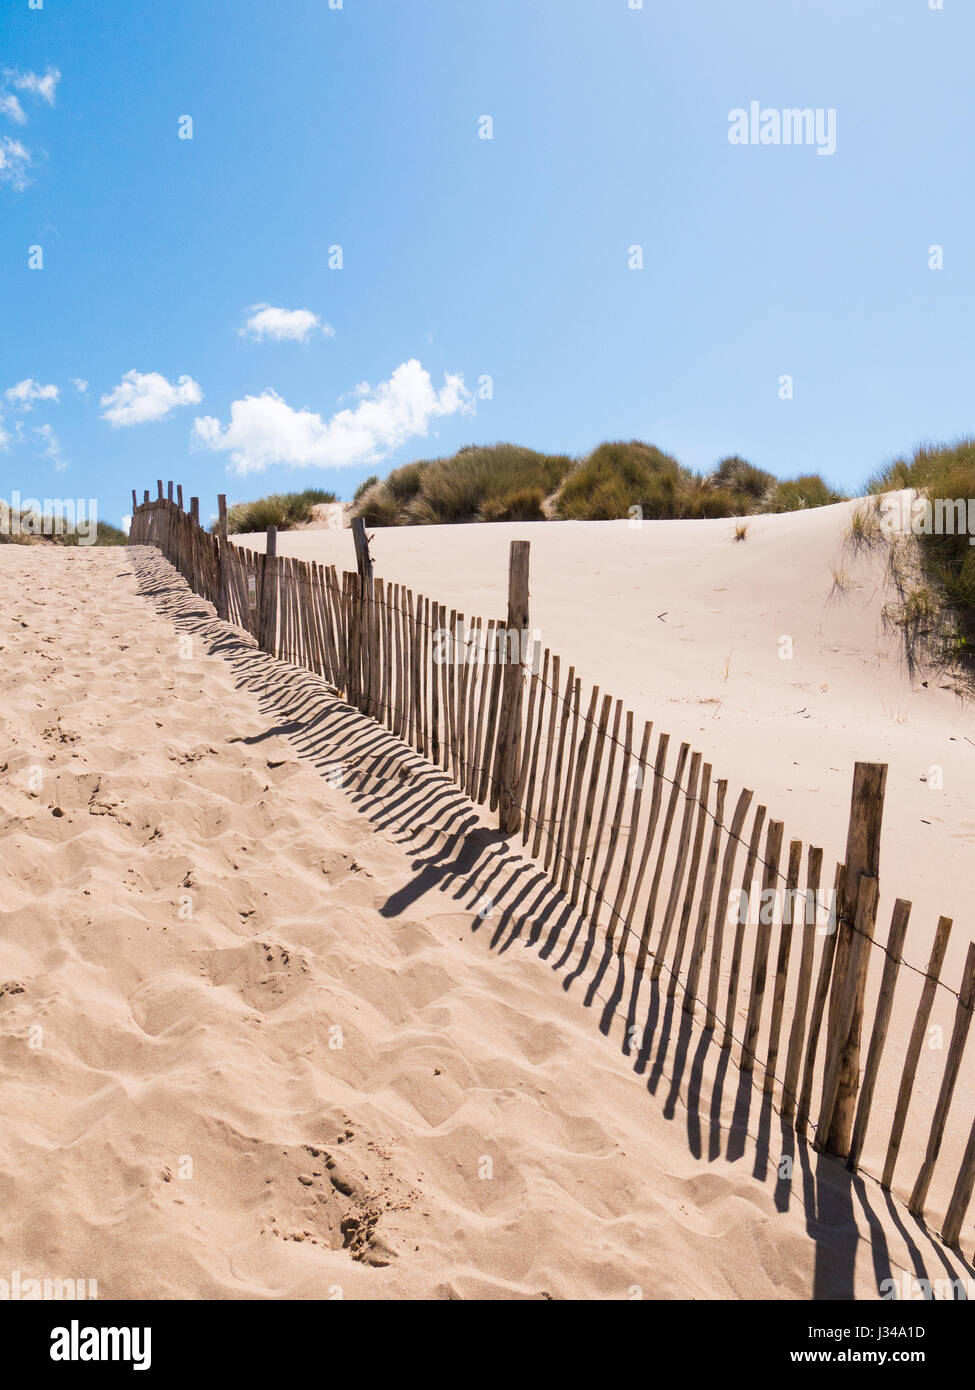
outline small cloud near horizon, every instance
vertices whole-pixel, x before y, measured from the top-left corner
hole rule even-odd
[[[414,358],[396,368],[389,379],[373,389],[364,384],[356,388],[357,406],[341,410],[328,419],[308,409],[294,409],[272,389],[232,402],[228,426],[213,417],[196,417],[191,438],[199,447],[230,454],[230,464],[238,475],[260,472],[272,465],[330,468],[374,464],[387,457],[408,439],[425,436],[434,420],[459,413],[474,414],[473,397],[465,386],[462,375],[445,373],[445,384],[438,392],[419,361]]]

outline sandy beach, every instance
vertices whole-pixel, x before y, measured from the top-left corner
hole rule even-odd
[[[155,552],[3,547],[0,566],[8,598],[2,615],[0,1008],[6,1124],[0,1142],[0,1239],[8,1267],[39,1276],[97,1278],[100,1298],[876,1298],[883,1279],[972,1273],[873,1183],[810,1151],[671,999],[603,956],[588,931],[531,866],[440,774],[310,676],[273,661],[215,617]],[[376,533],[376,568],[482,616],[501,612],[509,537],[533,541],[533,625],[582,672],[711,754],[720,773],[750,785],[800,834],[839,856],[854,758],[890,760],[883,886],[924,906],[904,954],[925,958],[935,910],[960,915],[944,975],[953,980],[967,941],[962,868],[975,817],[966,714],[952,691],[911,687],[892,641],[877,630],[877,579],[866,560],[848,603],[826,603],[843,509],[753,520],[745,544],[733,544],[728,523],[493,526]],[[347,531],[283,534],[279,552],[349,564]],[[954,1173],[966,1132],[954,1125],[946,1139],[944,1171]],[[918,779],[933,762],[945,762],[945,790],[936,797]],[[936,1088],[941,1058],[924,1058],[917,1087]],[[784,633],[796,639],[792,663],[777,656]]]

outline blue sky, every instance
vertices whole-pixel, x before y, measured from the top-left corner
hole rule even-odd
[[[407,460],[501,439],[580,455],[605,438],[646,438],[701,469],[734,451],[784,477],[815,469],[847,488],[916,442],[971,432],[973,255],[971,52],[975,51],[975,5],[966,0],[788,0],[582,0],[344,0],[340,10],[321,0],[42,0],[4,0],[0,14],[0,495],[97,497],[104,520],[126,512],[131,492],[174,477],[211,512],[220,490],[239,500],[276,490],[323,485],[348,498],[361,478]],[[836,152],[821,156],[814,144],[730,144],[730,111],[760,107],[835,110]],[[943,270],[929,269],[930,246],[943,246]],[[479,118],[493,118],[493,140],[479,139]],[[43,269],[29,268],[29,247],[43,248]],[[190,115],[194,138],[179,139],[180,118]],[[643,270],[630,269],[631,247],[642,246]]]

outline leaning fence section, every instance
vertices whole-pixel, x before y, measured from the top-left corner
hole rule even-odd
[[[224,497],[215,533],[201,528],[197,498],[184,510],[181,490],[158,483],[158,497],[134,501],[130,543],[155,545],[222,618],[250,634],[263,651],[322,676],[352,704],[435,764],[474,802],[488,808],[616,955],[633,959],[665,995],[703,1023],[793,1127],[857,1171],[868,1152],[884,1189],[892,1188],[905,1135],[923,1136],[924,1158],[910,1187],[909,1210],[923,1217],[953,1107],[971,1108],[973,1059],[967,1046],[975,1000],[975,945],[970,945],[960,986],[953,990],[940,979],[952,922],[940,917],[927,967],[910,966],[902,956],[913,905],[896,898],[886,930],[878,926],[880,844],[887,767],[864,763],[855,766],[844,862],[830,868],[821,848],[790,837],[749,789],[733,790],[687,742],[678,744],[597,687],[585,688],[575,668],[531,637],[528,602],[528,542],[511,543],[508,611],[485,620],[373,575],[363,528],[356,529],[356,572],[278,556],[273,527],[263,555],[228,543]],[[958,1246],[975,1184],[975,1127],[973,1122],[953,1180],[943,1185],[941,1237]],[[936,1006],[947,1037],[933,1110],[918,1090],[918,1072]],[[906,1045],[888,1035],[896,992],[914,1015]],[[892,1114],[875,1109],[878,1078],[900,1074]]]

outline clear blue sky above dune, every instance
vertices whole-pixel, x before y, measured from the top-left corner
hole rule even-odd
[[[700,469],[735,451],[783,476],[816,469],[847,488],[912,443],[971,432],[975,198],[971,177],[975,6],[964,0],[819,0],[644,0],[458,0],[287,0],[45,1],[7,0],[0,15],[0,496],[95,496],[106,520],[126,512],[130,491],[173,476],[212,510],[219,490],[238,498],[315,484],[349,497],[359,479],[407,460],[501,439],[578,454],[605,438],[646,438]],[[729,143],[729,111],[762,107],[836,109],[836,148]],[[943,246],[944,269],[929,269],[929,246]],[[43,247],[43,269],[29,268],[29,247]],[[643,246],[643,270],[629,268],[631,246]],[[477,138],[484,115],[494,119],[493,140]],[[184,115],[193,117],[193,140],[178,138]],[[793,377],[793,399],[779,399],[782,376]],[[340,245],[343,268],[329,268],[329,248]],[[493,399],[478,393],[482,377],[493,378]]]

